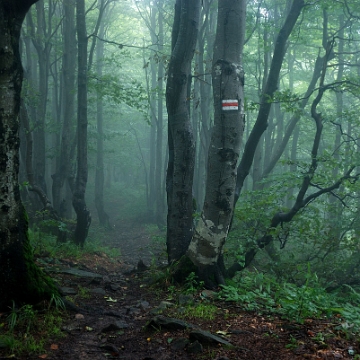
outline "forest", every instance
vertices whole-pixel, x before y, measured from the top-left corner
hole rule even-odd
[[[205,307],[202,320],[214,321],[207,313],[217,301],[234,304],[248,315],[253,311],[255,317],[267,314],[310,329],[306,339],[331,334],[347,340],[342,346],[327,342],[331,336],[317,340],[319,345],[312,353],[315,359],[360,358],[360,160],[359,156],[360,66],[360,10],[356,0],[0,0],[0,87],[0,312],[0,357],[13,355],[20,335],[13,330],[17,322],[20,329],[29,328],[29,313],[38,316],[35,304],[46,300],[64,322],[64,309],[82,313],[80,294],[89,296],[88,283],[78,280],[76,297],[66,293],[64,279],[52,267],[67,266],[102,274],[104,286],[119,292],[116,264],[137,277],[131,285],[135,297],[142,297],[136,281],[152,283],[162,300],[175,298],[184,292],[199,301],[183,319],[190,320],[201,305]],[[205,359],[238,358],[301,359],[303,342],[289,332],[281,356],[271,353],[240,355],[219,341],[225,352],[198,355]],[[16,355],[45,353],[44,348],[26,349]],[[147,359],[145,352],[123,359]],[[189,353],[180,359],[201,359]],[[167,314],[172,318],[180,317],[173,309]],[[152,319],[151,326],[167,326]],[[332,326],[318,330],[326,320]],[[48,358],[67,358],[64,354]],[[113,354],[122,350],[106,349]]]

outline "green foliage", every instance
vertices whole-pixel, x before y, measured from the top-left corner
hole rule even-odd
[[[18,309],[14,302],[4,323],[0,321],[0,348],[4,348],[12,356],[39,354],[45,351],[45,343],[51,339],[63,337],[61,327],[63,320],[63,316],[59,309],[55,308],[50,309],[50,303],[47,309],[40,312],[31,305],[25,305]]]
[[[77,297],[81,299],[87,299],[91,297],[88,289],[81,286],[78,286],[78,292]]]
[[[69,241],[65,243],[57,243],[56,237],[48,234],[45,234],[37,230],[33,230],[29,232],[31,244],[34,250],[34,253],[40,255],[45,253],[48,257],[55,258],[69,257],[79,259],[85,254],[92,254],[103,253],[107,255],[111,258],[115,258],[120,256],[120,249],[102,245],[103,240],[106,236],[106,230],[100,227],[96,228],[92,227],[87,240],[83,248]]]
[[[191,272],[186,278],[184,284],[184,293],[188,294],[192,294],[199,290],[204,288],[204,283],[203,281],[199,281],[197,275],[196,276],[195,272]]]
[[[213,320],[218,310],[218,308],[214,305],[207,303],[200,303],[194,306],[190,306],[186,307],[184,313],[181,315],[187,318],[196,318],[206,320]]]
[[[219,293],[219,298],[224,300],[237,302],[243,309],[254,311],[278,314],[287,319],[301,323],[307,318],[319,318],[324,316],[328,317],[334,315],[341,316],[341,321],[338,327],[344,330],[359,333],[360,329],[360,294],[351,287],[346,286],[348,291],[337,294],[327,293],[323,287],[319,284],[316,274],[311,273],[309,266],[306,278],[306,283],[300,286],[286,282],[279,282],[272,276],[256,272],[246,272],[239,280],[238,284],[222,286],[222,290]]]

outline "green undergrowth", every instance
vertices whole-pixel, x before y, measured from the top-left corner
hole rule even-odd
[[[56,237],[39,231],[29,230],[30,238],[30,242],[33,247],[35,255],[46,256],[54,258],[65,258],[70,257],[79,260],[85,254],[94,254],[103,253],[111,258],[115,258],[121,255],[120,249],[103,245],[100,239],[105,235],[101,232],[105,230],[99,230],[90,234],[85,243],[83,248],[70,241],[63,243],[57,243]]]
[[[14,303],[7,313],[0,313],[0,356],[15,357],[23,355],[37,355],[46,353],[50,343],[54,343],[65,336],[61,329],[65,316],[60,304],[48,304],[42,303],[41,307],[35,307],[31,305],[24,305],[18,309]]]
[[[171,314],[171,316],[192,321],[203,320],[214,320],[219,310],[215,305],[208,302],[201,303],[197,303],[183,307],[181,307],[175,310],[174,314]]]
[[[254,271],[245,271],[237,281],[231,281],[226,285],[221,287],[221,291],[218,294],[218,299],[227,301],[236,302],[243,310],[277,314],[284,318],[298,323],[302,323],[309,318],[328,318],[336,316],[336,320],[339,324],[340,329],[351,332],[355,334],[360,334],[360,292],[350,286],[344,285],[339,291],[332,293],[328,293],[319,283],[316,274],[311,273],[309,268],[304,284],[300,286],[287,282],[278,282],[275,277]]]
[[[337,329],[345,332],[347,336],[360,336],[360,290],[344,284],[337,292],[328,293],[320,284],[316,275],[308,269],[305,281],[301,286],[285,281],[280,282],[274,276],[254,271],[244,271],[237,279],[228,281],[227,285],[221,286],[220,291],[212,294],[210,299],[204,290],[203,283],[198,282],[195,274],[191,273],[181,287],[170,283],[167,288],[168,296],[167,300],[174,301],[182,294],[194,295],[194,301],[190,301],[186,306],[177,304],[176,308],[169,309],[169,315],[185,318],[201,318],[205,320],[211,320],[215,318],[218,308],[217,301],[236,302],[238,308],[260,314],[276,315],[291,321],[302,324],[307,319],[326,319],[336,324]]]

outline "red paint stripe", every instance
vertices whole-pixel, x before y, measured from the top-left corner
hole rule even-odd
[[[228,103],[224,103],[223,102],[222,107],[234,106],[238,106],[238,102],[226,102]]]

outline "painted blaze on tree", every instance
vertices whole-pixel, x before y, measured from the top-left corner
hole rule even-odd
[[[244,125],[244,74],[242,64],[242,54],[245,26],[245,1],[220,0],[218,4],[218,20],[213,59],[212,74],[214,105],[214,125],[208,155],[208,165],[205,198],[202,213],[194,232],[187,254],[194,264],[198,267],[200,276],[208,286],[214,287],[213,280],[219,284],[224,283],[223,275],[219,263],[223,246],[227,236],[232,216],[236,181],[236,171]]]

